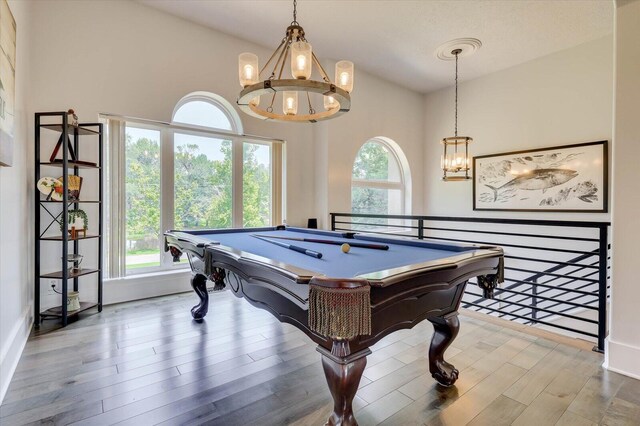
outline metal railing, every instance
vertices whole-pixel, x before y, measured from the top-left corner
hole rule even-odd
[[[602,353],[607,332],[606,315],[609,284],[609,222],[454,217],[362,214],[351,213],[331,213],[331,229],[339,231],[355,231],[420,239],[502,246],[505,252],[505,282],[496,290],[494,299],[484,299],[476,285],[467,286],[462,303],[463,307],[525,324],[556,329],[593,339],[596,344],[593,349]]]

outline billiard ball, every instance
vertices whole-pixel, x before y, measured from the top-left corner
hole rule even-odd
[[[341,245],[341,249],[343,253],[348,253],[350,250],[350,245],[346,243],[345,243]]]

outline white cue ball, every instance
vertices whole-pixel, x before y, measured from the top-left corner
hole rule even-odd
[[[341,245],[341,249],[343,253],[348,253],[350,250],[351,246],[349,244],[345,243]]]

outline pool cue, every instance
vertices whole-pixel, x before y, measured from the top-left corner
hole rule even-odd
[[[354,242],[333,240],[317,239],[306,238],[298,237],[294,237],[272,236],[264,236],[268,238],[284,239],[288,240],[310,242],[314,243],[329,244],[337,245],[348,244],[353,247],[382,250],[389,250],[389,245],[375,244]]]
[[[306,255],[320,259],[323,256],[322,253],[307,249],[303,247],[293,245],[277,241],[273,241],[268,239],[268,237],[264,237],[252,234],[251,236],[255,237],[264,241],[286,248]]]

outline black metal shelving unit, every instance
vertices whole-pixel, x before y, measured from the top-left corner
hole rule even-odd
[[[34,310],[36,327],[43,319],[54,318],[60,319],[62,326],[67,326],[69,318],[94,307],[101,311],[103,302],[103,264],[103,211],[102,207],[103,193],[103,123],[80,123],[76,125],[69,123],[69,112],[43,112],[35,114],[35,183],[40,180],[42,166],[49,169],[62,168],[63,194],[63,201],[46,200],[36,188],[35,193],[35,279]],[[94,233],[71,239],[67,231],[68,225],[68,214],[70,207],[77,210],[81,204],[92,204],[98,206],[98,224],[91,227]],[[68,197],[69,175],[79,175],[79,169],[94,170],[98,172],[98,200],[81,200],[70,201]],[[73,280],[73,290],[78,291],[80,277],[97,274],[97,301],[80,301],[80,309],[67,312],[67,301],[69,289],[69,281]],[[70,271],[68,266],[69,242],[73,241],[72,254],[79,254],[81,240],[92,240],[97,238],[97,268],[82,268],[76,272]],[[61,267],[59,271],[43,273],[40,266],[42,241],[61,241]],[[53,279],[60,280],[62,288],[60,306],[41,311],[40,291],[41,283],[44,279],[49,280]],[[41,161],[41,132],[54,132],[58,134],[62,150],[62,160],[48,161]],[[89,143],[88,139],[97,138],[98,146],[98,162],[94,165],[79,161],[80,149],[80,138],[84,138],[82,143]],[[44,229],[41,229],[43,212],[50,221]],[[68,148],[72,148],[76,160],[70,158],[70,152]],[[58,214],[56,204],[63,207]],[[57,231],[60,223],[64,232]],[[43,121],[56,121],[52,123]]]

